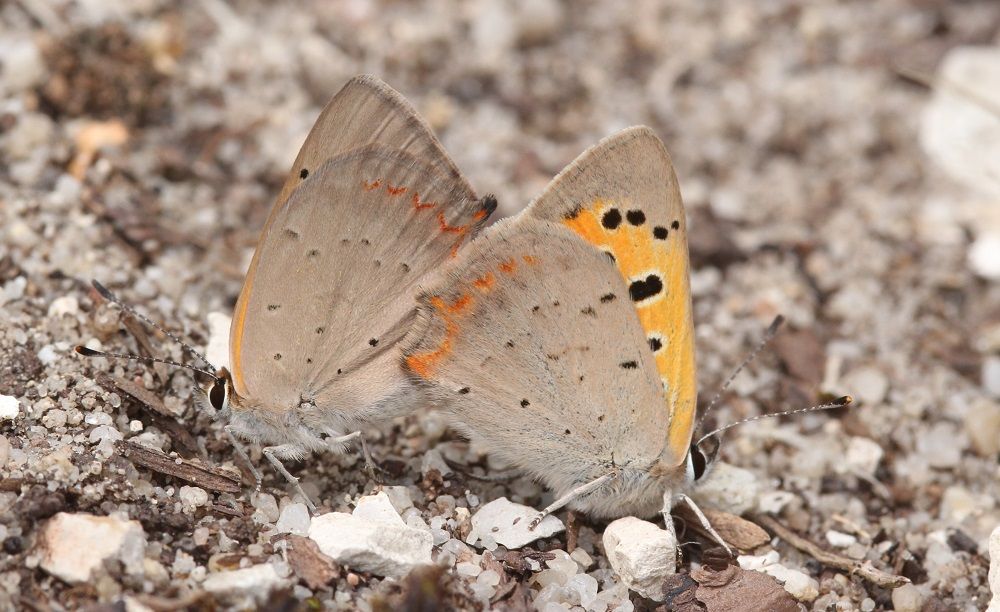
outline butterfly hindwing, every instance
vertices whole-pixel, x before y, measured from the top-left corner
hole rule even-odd
[[[667,464],[678,465],[686,458],[692,435],[696,405],[696,378],[693,322],[689,283],[689,265],[685,217],[676,176],[664,145],[649,128],[635,126],[605,139],[584,153],[554,179],[543,194],[522,214],[564,225],[613,260],[628,288],[628,296],[635,308],[663,383],[665,408],[670,416],[667,434],[670,457],[664,457]]]
[[[496,224],[465,248],[450,273],[424,289],[417,319],[404,345],[404,365],[415,377],[432,384],[446,409],[467,433],[488,432],[490,447],[511,463],[537,475],[561,492],[607,473],[615,465],[647,470],[664,448],[665,411],[644,409],[659,405],[662,392],[653,357],[627,294],[629,290],[608,258],[559,225],[524,217]]]

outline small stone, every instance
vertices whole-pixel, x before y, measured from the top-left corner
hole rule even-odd
[[[819,582],[802,572],[788,568],[778,563],[780,558],[777,551],[772,551],[762,556],[740,556],[736,559],[742,569],[759,571],[770,575],[783,584],[783,589],[798,601],[811,602],[819,596]]]
[[[643,596],[656,601],[663,601],[666,595],[667,577],[676,572],[676,538],[673,532],[661,529],[655,524],[633,517],[624,517],[609,524],[604,532],[603,541],[609,563],[617,575],[628,588]]]
[[[992,280],[1000,280],[1000,235],[985,232],[973,241],[968,253],[968,262],[973,271],[980,276]],[[992,386],[992,395],[1000,395],[1000,386]],[[992,380],[996,381],[1000,374],[994,374]],[[986,382],[984,371],[984,387]],[[984,362],[984,368],[988,365]]]
[[[491,569],[481,572],[478,576],[476,582],[485,585],[494,587],[498,585],[501,579],[499,573]]]
[[[550,537],[565,530],[563,523],[553,515],[546,516],[533,531],[529,529],[529,524],[540,514],[531,507],[511,502],[504,496],[482,506],[471,518],[472,529],[466,541],[473,542],[478,537],[483,547],[488,549],[487,543],[491,541],[511,549],[517,549],[537,540]]]
[[[380,492],[375,495],[364,496],[359,499],[355,508],[351,514],[355,517],[364,521],[382,522],[397,525],[405,525],[405,523],[397,511],[392,504],[388,496],[385,492]]]
[[[254,521],[259,524],[274,523],[279,519],[279,511],[277,503],[273,495],[266,493],[256,493],[252,499],[253,505],[256,509],[252,516]]]
[[[304,535],[308,534],[311,518],[307,506],[299,502],[289,504],[282,509],[276,524],[276,531],[279,533],[291,533],[297,535]]]
[[[550,568],[560,572],[568,577],[574,575],[579,571],[579,567],[576,562],[564,550],[555,549],[548,552],[554,555],[554,558],[546,561],[546,565]]]
[[[279,576],[274,566],[266,563],[245,568],[209,574],[202,583],[202,589],[218,597],[226,599],[234,603],[233,607],[238,609],[249,608],[264,604],[272,591],[284,587],[288,584],[287,580]]]
[[[90,580],[93,572],[102,566],[105,559],[119,559],[127,568],[141,568],[146,546],[146,537],[140,522],[125,520],[116,516],[96,516],[88,514],[75,514],[60,512],[45,524],[37,548],[41,558],[39,565],[45,571],[69,583],[82,583]]]
[[[231,325],[231,317],[225,313],[217,312],[212,312],[207,315],[209,331],[209,340],[205,350],[205,355],[208,361],[216,366],[229,368],[229,337]]]
[[[476,577],[482,572],[482,568],[478,563],[466,562],[461,562],[455,565],[456,572],[461,576],[470,577]]]
[[[406,526],[397,514],[394,520],[374,520],[344,513],[332,512],[313,518],[309,528],[309,537],[316,542],[322,552],[338,562],[354,569],[388,577],[402,577],[418,565],[432,563],[432,535],[427,531]],[[379,517],[383,513],[374,513]]]
[[[181,503],[185,511],[190,512],[199,507],[206,505],[209,500],[209,493],[200,487],[186,486],[181,487],[178,493]]]
[[[941,519],[952,525],[956,525],[962,522],[968,517],[979,514],[993,507],[995,503],[988,494],[975,493],[959,485],[954,485],[946,488],[942,496],[939,511]]]
[[[413,507],[412,497],[408,488],[404,486],[391,486],[383,488],[383,492],[387,495],[394,509],[401,515],[408,509]]]
[[[776,515],[781,514],[786,507],[798,498],[794,493],[787,491],[770,491],[760,495],[758,502],[758,511],[762,513]]]
[[[14,420],[19,414],[20,405],[18,399],[15,397],[4,395],[0,395],[0,420]]]
[[[203,546],[207,544],[209,540],[211,532],[207,527],[199,527],[194,530],[193,535],[193,540],[196,546]]]
[[[57,318],[66,315],[76,315],[79,311],[79,306],[77,298],[71,295],[66,295],[55,299],[51,303],[48,310],[48,317]]]
[[[749,471],[720,461],[715,464],[712,470],[700,483],[691,495],[700,503],[737,515],[742,515],[755,507],[761,487],[755,475]]]
[[[424,477],[432,470],[436,470],[443,476],[451,475],[453,471],[446,461],[440,449],[436,447],[425,452],[422,458],[421,469],[421,473]]]
[[[580,604],[586,608],[592,604],[597,597],[599,586],[597,579],[587,574],[575,574],[565,584],[566,588],[577,592]]]
[[[949,422],[939,421],[919,432],[916,443],[916,449],[921,456],[926,457],[928,462],[932,467],[941,468],[955,468],[961,460],[961,454],[966,445],[966,438],[958,431],[956,426]]]
[[[855,536],[834,530],[828,530],[825,535],[826,539],[831,546],[838,548],[846,548],[858,542]]]
[[[972,447],[981,457],[993,457],[1000,453],[1000,403],[984,398],[979,398],[979,401],[974,401],[966,414],[964,422],[966,432],[969,437]]]
[[[848,443],[844,464],[849,470],[869,476],[873,476],[884,454],[882,447],[876,442],[866,437],[851,437]]]
[[[577,547],[569,556],[584,570],[588,569],[594,564],[593,558],[582,548]]]
[[[981,377],[983,389],[992,396],[996,398],[1000,398],[1000,357],[992,355],[985,358],[982,365]],[[1000,261],[1000,252],[996,256],[998,261]],[[1000,244],[997,248],[1000,249]],[[1000,277],[1000,272],[997,276]]]
[[[843,382],[844,388],[853,395],[861,402],[868,406],[880,404],[885,399],[889,386],[888,378],[879,370],[873,367],[865,366],[852,370],[845,375]]]
[[[891,597],[893,608],[896,612],[920,612],[923,602],[923,597],[918,588],[913,584],[907,584],[893,589]],[[993,612],[993,610],[988,611]]]
[[[987,612],[1000,612],[1000,526],[998,526],[992,532],[989,538],[988,546],[990,561],[988,576],[988,580],[992,597]],[[895,602],[895,594],[893,597]]]

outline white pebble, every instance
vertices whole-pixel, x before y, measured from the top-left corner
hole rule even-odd
[[[178,494],[179,498],[184,509],[189,512],[208,503],[209,499],[208,493],[203,488],[184,485],[180,487]]]
[[[869,476],[873,476],[883,456],[884,452],[881,446],[876,442],[868,438],[862,437],[851,437],[848,443],[846,453],[844,464],[850,470],[864,474]]]
[[[589,569],[594,563],[593,559],[583,548],[577,547],[569,556],[584,570]]]
[[[923,597],[918,588],[912,584],[907,584],[893,589],[891,596],[893,607],[896,612],[921,612],[923,601]],[[987,612],[997,612],[992,607],[992,602],[990,607]]]
[[[276,522],[279,517],[279,510],[275,497],[267,493],[256,493],[252,499],[253,504],[256,509],[252,516],[254,521],[259,524],[272,523]]]
[[[500,583],[500,575],[496,571],[491,569],[492,570],[486,570],[480,573],[477,578],[478,583],[495,587]]]
[[[145,534],[140,523],[115,516],[95,516],[87,514],[58,513],[46,523],[42,530],[39,549],[42,555],[39,565],[43,570],[70,583],[81,583],[90,580],[92,573],[103,565],[104,559],[119,558],[127,568],[141,569],[146,545]]]
[[[397,577],[405,575],[418,565],[431,563],[433,542],[431,534],[424,530],[408,527],[397,514],[395,521],[376,520],[338,512],[331,512],[312,519],[309,530],[309,537],[317,543],[321,551],[338,562],[357,570],[370,572],[380,576]]]
[[[456,572],[461,576],[470,577],[477,577],[482,571],[480,564],[469,562],[461,562],[455,565]]]
[[[478,537],[481,547],[491,550],[499,544],[511,549],[516,549],[543,538],[551,537],[565,529],[563,523],[553,515],[546,516],[533,531],[528,528],[531,522],[539,513],[531,507],[510,502],[505,496],[484,505],[473,515],[471,521],[472,529],[466,542],[474,543]]]
[[[624,517],[609,524],[604,532],[603,541],[609,563],[615,572],[627,587],[643,596],[656,601],[663,601],[665,596],[666,578],[676,572],[676,537],[673,532],[661,529],[655,524],[633,517]]]
[[[1000,612],[1000,525],[991,532],[988,545],[990,564],[988,575],[988,579],[992,596],[987,612]]]
[[[281,511],[278,519],[276,523],[276,531],[279,533],[290,533],[298,535],[304,535],[308,534],[311,518],[307,506],[303,503],[296,502],[288,504]]]
[[[752,472],[718,461],[708,475],[700,482],[698,487],[693,494],[697,501],[701,502],[710,507],[716,508],[738,515],[742,515],[755,507],[761,487],[757,478]]]
[[[4,395],[0,395],[0,420],[13,420],[19,415],[20,409],[19,401],[16,397]]]
[[[554,558],[546,561],[546,565],[550,568],[560,572],[568,577],[576,574],[579,570],[578,564],[565,551],[556,549],[548,551],[556,556]]]
[[[834,530],[828,530],[825,535],[826,539],[831,546],[838,548],[846,548],[858,542],[855,536]]]
[[[66,295],[54,299],[50,304],[48,311],[48,317],[57,318],[66,315],[76,315],[79,311],[79,306],[77,298],[71,295]]]
[[[1000,357],[992,355],[985,358],[982,365],[981,378],[983,387],[988,393],[994,397],[1000,398]],[[1000,255],[998,255],[998,260],[1000,260]]]
[[[264,604],[269,594],[273,591],[286,585],[288,581],[279,576],[274,566],[266,563],[245,568],[209,574],[201,585],[204,590],[218,597],[234,599],[240,603],[233,607],[241,609],[256,607],[249,603],[260,605]]]

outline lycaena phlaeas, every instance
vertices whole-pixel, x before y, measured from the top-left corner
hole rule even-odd
[[[394,416],[423,399],[400,366],[400,343],[414,318],[417,281],[449,259],[482,228],[497,204],[493,197],[478,198],[425,123],[402,96],[375,77],[363,76],[351,80],[324,109],[303,145],[263,229],[234,312],[230,336],[230,369],[217,370],[193,349],[188,349],[206,363],[214,381],[208,393],[211,404],[229,418],[228,433],[267,445],[262,452],[293,485],[298,483],[281,465],[280,459],[299,458],[358,437],[360,425]],[[111,355],[81,348],[85,355]],[[106,298],[115,298],[98,286]]]
[[[566,505],[596,517],[647,516],[669,511],[687,487],[707,473],[719,447],[713,434],[693,442],[696,405],[695,349],[685,217],[676,177],[664,146],[650,129],[636,126],[609,137],[580,156],[519,216],[496,224],[464,249],[450,272],[428,286],[420,297],[419,316],[405,342],[405,366],[418,380],[426,381],[460,431],[485,443],[487,449],[552,488],[560,498],[544,512]],[[711,532],[699,509],[690,504]]]

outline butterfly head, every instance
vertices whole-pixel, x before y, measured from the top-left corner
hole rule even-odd
[[[231,375],[227,368],[224,367],[217,370],[215,377],[211,384],[205,389],[209,402],[216,411],[222,412],[226,412],[230,409],[231,398],[236,398]]]
[[[710,473],[716,461],[721,444],[720,437],[712,435],[692,442],[685,463],[685,474],[689,483],[698,483]]]

